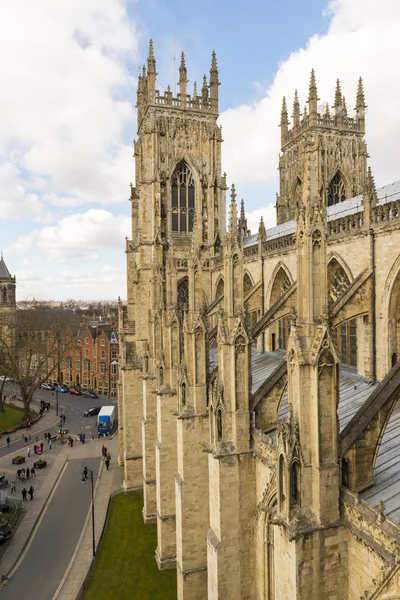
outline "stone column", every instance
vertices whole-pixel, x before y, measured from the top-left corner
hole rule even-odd
[[[144,495],[143,518],[145,523],[152,523],[156,522],[157,511],[156,492],[156,466],[155,449],[156,445],[157,429],[156,425],[157,421],[156,398],[156,377],[147,373],[143,378],[143,409],[142,432],[143,464],[143,487]]]
[[[158,543],[156,551],[156,559],[159,569],[175,568],[176,564],[176,534],[175,511],[175,477],[177,470],[177,455],[176,444],[177,432],[175,415],[177,407],[176,395],[169,390],[158,389],[157,394],[157,429],[156,452],[156,484],[157,506],[157,533]]]
[[[131,367],[133,368],[125,368],[123,373],[124,405],[124,418],[123,429],[125,453],[124,458],[125,476],[124,487],[128,490],[137,490],[142,489],[143,484],[141,427],[143,411],[142,384],[142,373],[141,368]]]

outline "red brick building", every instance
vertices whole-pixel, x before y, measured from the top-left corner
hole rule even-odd
[[[93,390],[101,394],[112,396],[117,395],[119,342],[117,330],[109,325],[98,324],[86,326],[79,331],[75,345],[61,363],[60,376],[61,381],[70,387],[75,386]]]

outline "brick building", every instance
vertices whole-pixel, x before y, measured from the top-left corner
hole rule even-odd
[[[75,345],[61,363],[59,379],[67,385],[91,389],[101,394],[113,396],[117,394],[118,370],[118,358],[119,344],[117,331],[110,325],[88,325],[79,331]],[[59,378],[55,374],[54,382]]]

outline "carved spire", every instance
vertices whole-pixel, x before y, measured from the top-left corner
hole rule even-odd
[[[310,79],[309,92],[308,100],[309,108],[309,112],[312,123],[310,121],[310,124],[316,123],[317,119],[317,103],[319,99],[318,97],[316,81],[315,72],[312,68]]]
[[[340,114],[342,107],[342,95],[340,81],[341,80],[337,79],[335,93],[335,98],[333,107],[335,110],[336,114]]]
[[[209,98],[208,91],[207,79],[205,73],[203,77],[202,94],[202,108],[205,109],[208,107],[208,102]]]
[[[218,72],[216,54],[214,50],[212,53],[212,58],[210,72],[210,101],[212,109],[218,111],[218,87],[220,84],[218,76]]]
[[[194,82],[193,91],[192,102],[194,107],[198,106],[198,94],[197,83],[196,81]]]
[[[346,117],[348,113],[347,112],[347,108],[346,99],[344,95],[343,94],[342,101],[342,115]]]
[[[372,173],[371,167],[369,165],[367,173],[366,189],[376,200],[377,196],[375,181],[374,177]]]
[[[357,92],[356,105],[356,109],[357,111],[362,110],[366,110],[364,109],[368,107],[367,106],[365,102],[365,98],[363,86],[363,82],[362,77],[359,77],[358,84]]]
[[[231,198],[229,212],[229,230],[231,235],[237,235],[238,231],[238,219],[237,212],[236,195],[235,186],[236,185],[232,184],[230,198]]]
[[[293,107],[293,116],[292,114],[293,119],[293,123],[295,127],[298,127],[300,123],[300,105],[298,97],[298,93],[296,89],[295,91]]]
[[[288,129],[289,124],[287,107],[286,103],[286,99],[287,98],[283,97],[281,115],[280,128],[281,126],[281,146],[283,146],[286,140]]]
[[[304,108],[303,115],[303,119],[307,118],[308,116],[307,105],[305,105]]]
[[[244,237],[248,235],[247,220],[245,212],[244,202],[243,198],[241,201],[241,205],[239,223],[239,228],[240,234]]]
[[[360,76],[358,83],[357,95],[356,102],[356,118],[358,122],[360,131],[365,132],[365,113],[367,106],[366,106],[362,79]]]
[[[261,215],[259,227],[258,232],[258,240],[261,241],[265,241],[266,237],[266,230],[263,218],[263,216]]]
[[[187,70],[185,62],[185,56],[183,51],[182,50],[181,57],[181,61],[179,69],[179,84],[188,82],[187,77]]]
[[[153,42],[150,38],[149,47],[149,52],[147,60],[148,85],[150,90],[155,90],[156,74],[157,76],[156,69],[156,62],[154,54]]]

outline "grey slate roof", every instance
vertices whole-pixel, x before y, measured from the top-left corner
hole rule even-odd
[[[386,509],[385,514],[396,523],[400,523],[400,403],[399,400],[390,418],[380,446],[376,462],[374,474],[374,485],[360,494],[361,498],[366,501],[374,507],[378,506],[380,499],[384,502]]]
[[[390,418],[382,440],[376,462],[374,477],[374,485],[360,494],[360,497],[374,507],[378,506],[380,499],[385,503],[387,517],[400,525],[400,400],[399,400]],[[339,396],[338,414],[340,431],[342,431],[376,387],[365,382],[362,376],[358,375],[352,367],[340,365]],[[253,381],[252,390],[253,394],[274,371],[278,366],[283,355],[282,351],[259,354],[253,345],[252,354],[252,367]],[[279,420],[284,419],[288,413],[288,396],[286,391],[283,399],[279,414]],[[277,432],[271,432],[274,438]]]
[[[328,222],[339,218],[358,213],[362,210],[362,194],[334,205],[327,208]],[[394,201],[400,199],[400,180],[386,185],[377,189],[378,206],[386,203],[390,201]],[[267,240],[270,240],[295,233],[295,221],[291,220],[266,230]],[[244,247],[252,246],[256,244],[258,239],[258,234],[254,234],[244,239]]]
[[[2,255],[1,254],[0,263],[0,280],[4,280],[13,279],[9,272],[7,267],[5,263]]]

